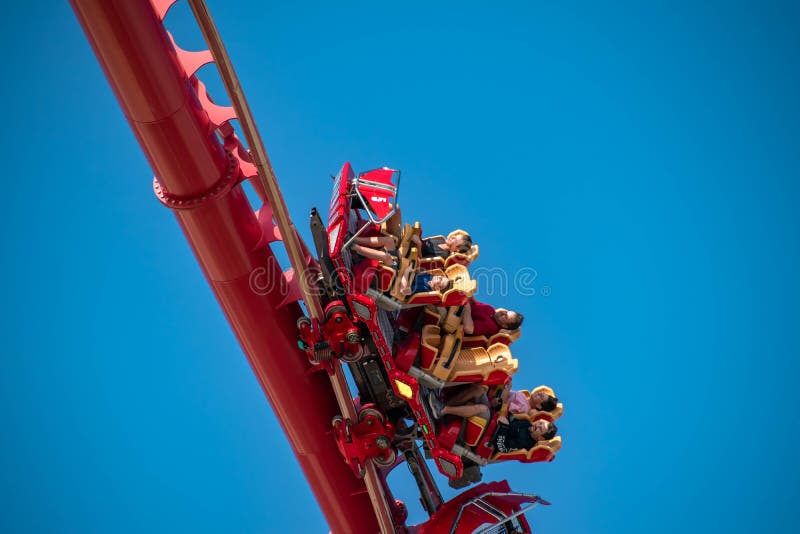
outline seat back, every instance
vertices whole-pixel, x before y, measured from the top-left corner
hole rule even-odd
[[[456,364],[452,366],[449,374],[445,380],[456,382],[479,382],[489,385],[502,384],[508,381],[518,369],[518,360],[513,358],[507,346],[502,344],[496,344],[486,348],[478,347],[460,350]]]
[[[560,418],[563,414],[564,408],[563,403],[559,402],[556,407],[552,412],[533,410],[531,411],[533,416],[532,420],[544,419],[553,422]],[[550,387],[543,385],[533,389],[532,393],[543,392],[553,397],[557,397],[554,391]]]
[[[524,463],[543,462],[549,462],[553,460],[556,454],[562,447],[562,439],[559,435],[552,439],[537,442],[534,447],[527,449],[520,449],[511,451],[504,453],[500,452],[496,452],[492,455],[491,460],[493,462],[508,460],[517,460]]]
[[[486,347],[498,343],[502,343],[506,345],[511,345],[514,341],[518,340],[521,334],[521,329],[518,328],[513,330],[501,329],[495,334],[489,337],[481,335],[482,336],[465,336],[464,341],[464,347]]]
[[[423,308],[424,318],[423,320],[424,324],[431,324],[439,326],[441,322],[445,309],[443,308],[432,306],[427,306]]]
[[[448,278],[453,281],[453,286],[451,290],[460,292],[468,297],[472,297],[477,288],[477,282],[471,279],[468,269],[464,265],[456,264],[450,266],[445,269],[445,273]]]
[[[432,370],[437,357],[439,353],[439,349],[441,342],[440,330],[438,326],[432,325],[423,326],[420,344],[420,367],[427,372]]]
[[[444,316],[441,320],[441,328],[446,332],[450,333],[454,332],[462,326],[462,317],[464,306],[452,306],[444,309]]]
[[[462,333],[460,330],[450,334],[445,334],[441,336],[438,354],[434,364],[431,369],[431,374],[435,377],[448,382],[452,374],[452,370],[455,368],[460,357]]]
[[[474,243],[466,253],[457,252],[453,252],[445,261],[446,266],[457,264],[467,266],[477,259],[479,252],[479,246]],[[458,235],[468,235],[468,233],[460,229],[458,229],[448,234],[448,238]]]
[[[470,278],[468,270],[463,265],[454,265],[443,271],[436,269],[428,271],[430,274],[444,276],[452,280],[452,284],[450,288],[443,293],[436,291],[423,292],[411,294],[406,297],[405,303],[409,305],[418,305],[429,304],[440,307],[459,306],[464,304],[477,288],[476,282]],[[399,294],[399,285],[397,285],[398,289]]]
[[[489,422],[486,418],[479,416],[473,416],[466,419],[465,424],[464,444],[469,447],[475,447],[480,441],[485,432]]]
[[[479,256],[479,249],[478,245],[473,245],[467,253],[461,253],[457,252],[453,253],[444,260],[445,267],[456,264],[468,266]]]
[[[410,295],[402,295],[399,291],[399,283],[397,286],[397,294],[401,300],[404,300],[405,304],[412,305],[432,304],[437,306],[441,304],[443,294],[436,290],[414,293]],[[445,274],[442,270],[434,269],[436,270],[426,271],[428,273],[435,276],[445,276]],[[408,283],[412,284],[417,275],[421,271],[414,270],[409,278]]]

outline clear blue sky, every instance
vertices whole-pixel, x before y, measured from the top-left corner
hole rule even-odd
[[[552,384],[567,407],[560,426],[566,445],[552,465],[498,465],[485,470],[485,480],[508,478],[516,489],[539,493],[554,503],[531,514],[539,533],[795,532],[800,479],[796,456],[798,351],[798,180],[800,176],[797,3],[783,2],[587,2],[321,3],[290,7],[282,2],[209,2],[255,113],[292,214],[302,229],[311,205],[326,206],[331,175],[347,159],[359,170],[386,165],[402,169],[404,213],[434,234],[464,226],[483,249],[476,266],[535,270],[534,294],[481,295],[481,299],[526,313],[525,335],[513,348],[522,363],[516,384]],[[0,273],[5,282],[0,363],[0,532],[324,532],[328,531],[278,426],[170,212],[155,201],[151,173],[66,1],[7,6],[0,22],[5,76],[0,88],[6,116],[2,133],[5,170]],[[200,48],[185,4],[167,18],[184,48]],[[414,518],[421,516],[418,504],[406,497]],[[208,82],[215,97],[225,100],[214,82]]]

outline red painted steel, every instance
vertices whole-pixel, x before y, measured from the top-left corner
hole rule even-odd
[[[523,505],[530,504],[536,504],[549,505],[550,503],[533,495],[512,492],[506,481],[479,484],[460,494],[443,505],[426,523],[422,524],[415,534],[441,534],[452,532],[452,528],[457,525],[457,532],[473,532],[479,528],[495,522],[498,518],[486,511],[491,507],[501,512],[508,517]],[[530,526],[524,516],[517,517],[523,532],[531,532]],[[481,498],[486,505],[480,506],[473,504],[475,498]],[[488,532],[497,532],[495,529]]]
[[[259,222],[239,185],[228,193],[208,200],[196,208],[173,211],[201,266],[279,420],[331,529],[335,532],[371,533],[379,530],[363,481],[356,478],[342,459],[331,436],[330,423],[338,408],[326,374],[311,371],[307,357],[297,348],[295,319],[301,314],[298,304],[280,307],[283,297],[276,282],[272,291],[255,291],[250,282],[252,273],[260,273],[261,280],[280,280],[280,267],[261,236],[270,226]],[[173,197],[201,198],[212,191],[229,170],[230,162],[177,59],[157,14],[148,0],[70,0],[75,11],[128,120],[159,181]],[[301,391],[305,408],[300,412],[297,399]]]

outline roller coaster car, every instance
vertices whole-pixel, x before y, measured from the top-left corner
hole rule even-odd
[[[340,356],[336,351],[357,355],[348,359],[362,402],[373,403],[381,418],[369,417],[372,427],[343,420],[334,420],[334,434],[340,449],[357,474],[365,461],[371,460],[385,467],[394,460],[382,446],[386,443],[382,436],[394,435],[393,426],[402,427],[401,419],[414,419],[416,436],[423,440],[441,472],[453,481],[463,479],[465,462],[485,465],[489,460],[456,443],[445,446],[439,442],[432,419],[423,398],[427,388],[436,388],[448,383],[480,382],[490,384],[505,384],[517,369],[518,362],[511,357],[507,345],[498,343],[485,347],[461,348],[462,331],[458,314],[477,286],[464,265],[456,263],[439,272],[453,280],[453,287],[445,292],[419,293],[407,296],[399,295],[397,271],[366,260],[354,265],[347,245],[356,237],[380,231],[380,226],[392,216],[396,193],[397,170],[378,169],[356,177],[347,163],[336,178],[327,228],[312,221],[316,244],[328,293],[325,320],[318,324],[306,319],[300,331],[306,348],[327,343],[332,356]],[[430,324],[422,333],[422,343],[412,340],[409,351],[414,357],[401,366],[393,357],[396,316],[393,310],[406,306],[419,307],[428,304],[446,311],[440,327]],[[397,242],[400,269],[415,264],[417,251],[412,242],[420,227],[405,225]],[[347,344],[355,339],[354,329],[362,335],[360,352]],[[414,367],[415,349],[420,351],[421,369]],[[436,313],[426,311],[430,323]],[[368,268],[374,269],[374,275],[370,280]],[[332,320],[339,320],[334,326],[330,326]]]
[[[391,169],[379,169],[356,176],[347,162],[335,178],[328,223],[324,224],[316,211],[312,211],[311,227],[322,272],[320,287],[323,291],[322,301],[332,312],[319,321],[303,317],[298,323],[302,346],[313,363],[327,368],[326,357],[340,357],[347,360],[359,393],[359,401],[378,413],[357,422],[336,418],[333,422],[333,434],[344,457],[357,475],[361,475],[365,461],[372,461],[385,468],[394,458],[383,446],[387,437],[391,440],[395,449],[394,428],[406,428],[404,420],[413,419],[412,435],[426,441],[426,447],[431,450],[441,472],[455,478],[462,476],[462,466],[459,456],[437,445],[431,419],[422,403],[419,382],[408,373],[410,366],[399,368],[393,358],[396,313],[392,309],[400,301],[374,288],[373,281],[384,291],[396,280],[396,272],[381,274],[365,283],[365,278],[356,270],[348,246],[354,237],[380,231],[378,227],[393,215],[400,173]],[[407,226],[398,248],[400,261],[406,264],[416,260],[414,247],[410,246],[413,228]],[[347,342],[356,339],[352,329],[358,330],[360,351],[352,358],[346,358]],[[450,298],[462,303],[468,296],[456,290],[437,298],[437,304]],[[451,272],[456,284],[469,284],[462,269],[455,265]],[[337,314],[344,309],[344,317]]]

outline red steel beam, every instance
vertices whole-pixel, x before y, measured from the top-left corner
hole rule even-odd
[[[177,59],[161,21],[148,0],[70,0],[125,115],[161,185],[177,198],[198,200],[195,207],[174,212],[279,421],[333,533],[371,533],[380,531],[363,481],[355,477],[341,457],[330,434],[330,420],[337,412],[337,403],[327,376],[321,372],[311,372],[307,358],[296,346],[296,319],[301,312],[297,304],[281,307],[283,296],[277,283],[271,292],[255,291],[250,282],[252,273],[261,272],[261,280],[280,281],[281,270],[269,247],[263,246],[262,227],[240,186],[233,187],[226,195],[213,195],[214,189],[229,171],[230,162]],[[303,405],[313,408],[300,410],[298,395],[303,396]]]

